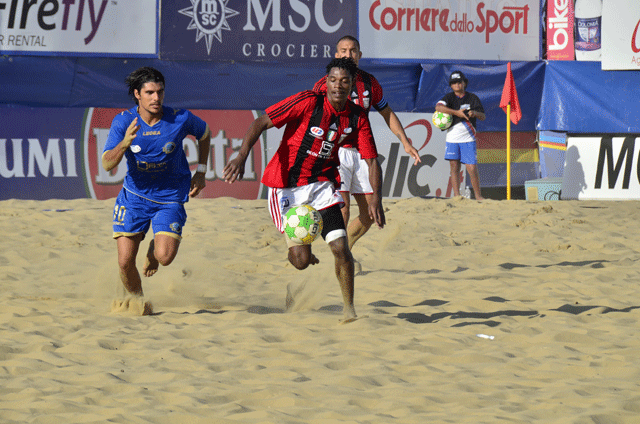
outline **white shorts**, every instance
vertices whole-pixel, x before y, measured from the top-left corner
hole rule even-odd
[[[335,188],[332,182],[325,181],[308,184],[304,186],[289,188],[270,188],[268,191],[268,208],[273,221],[280,233],[284,233],[284,229],[283,218],[290,208],[298,205],[307,204],[319,211],[326,209],[334,205],[342,206],[344,202],[343,198]],[[328,243],[340,237],[346,236],[346,230],[335,230],[326,235],[325,240]]]
[[[369,168],[367,164],[361,157],[360,153],[354,148],[344,148],[340,147],[338,152],[340,164],[339,170],[341,181],[340,192],[349,192],[352,194],[372,194],[373,190],[369,178]]]

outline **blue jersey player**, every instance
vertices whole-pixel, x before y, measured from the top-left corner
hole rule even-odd
[[[150,243],[143,271],[144,275],[148,277],[156,273],[160,264],[167,266],[173,261],[178,251],[183,227],[186,222],[185,202],[191,197],[197,196],[205,186],[205,175],[210,147],[210,130],[205,122],[187,110],[163,107],[165,84],[163,75],[155,69],[145,66],[129,74],[125,81],[129,88],[129,93],[135,100],[136,106],[117,115],[113,120],[102,157],[102,166],[108,171],[116,167],[125,157],[128,168],[123,187],[116,200],[113,217],[113,236],[117,242],[120,277],[127,295],[121,300],[115,300],[111,310],[128,310],[145,315],[152,313],[151,303],[144,301],[141,278],[136,266],[136,258],[140,243],[152,225],[155,238]],[[183,140],[188,134],[198,139],[198,169],[192,177],[183,147]]]

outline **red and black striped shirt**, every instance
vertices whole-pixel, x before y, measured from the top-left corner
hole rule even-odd
[[[337,188],[341,184],[338,170],[339,162],[337,153],[338,147],[347,144],[356,147],[364,159],[374,158],[378,156],[366,110],[348,101],[344,110],[338,113],[329,102],[325,93],[310,91],[303,91],[287,98],[269,107],[266,112],[275,126],[279,128],[286,125],[283,138],[278,149],[266,167],[262,179],[264,185],[275,188],[297,187],[320,181],[332,181]]]
[[[375,77],[371,74],[363,70],[358,69],[355,80],[353,84],[350,100],[356,104],[364,108],[368,113],[372,107],[379,111],[383,110],[388,104],[383,95],[383,89]],[[326,77],[322,77],[313,87],[313,91],[327,92],[326,81]],[[346,145],[342,147],[354,147]]]

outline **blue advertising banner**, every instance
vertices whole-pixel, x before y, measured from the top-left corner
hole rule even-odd
[[[0,176],[2,180],[0,187],[0,201],[11,198],[26,199],[70,199],[87,197],[84,177],[82,127],[86,109],[22,108],[3,108],[0,117]]]
[[[357,2],[337,0],[176,0],[171,2],[162,2],[160,46],[160,58],[170,60],[263,61],[294,62],[314,60],[325,61],[333,56],[338,39],[347,34],[357,36]]]

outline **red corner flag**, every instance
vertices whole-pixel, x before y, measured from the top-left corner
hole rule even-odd
[[[511,104],[510,117],[511,121],[516,125],[522,117],[522,112],[520,107],[515,84],[511,69],[511,64],[509,61],[508,66],[507,74],[504,86],[500,103],[500,107],[507,113],[507,105]]]

